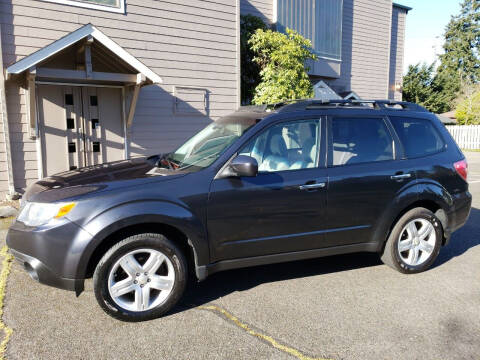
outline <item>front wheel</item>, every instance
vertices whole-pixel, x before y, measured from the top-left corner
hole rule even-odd
[[[175,244],[162,235],[149,233],[132,236],[121,241],[112,247],[102,258],[98,264],[94,273],[94,288],[96,299],[104,311],[115,318],[125,321],[142,321],[160,317],[173,307],[180,299],[185,289],[187,278],[187,270],[185,258]]]
[[[416,273],[424,271],[430,267],[438,256],[440,250],[443,237],[443,231],[442,226],[439,220],[430,210],[423,208],[414,208],[403,215],[394,226],[387,240],[384,251],[381,257],[382,261],[389,266],[403,273]]]

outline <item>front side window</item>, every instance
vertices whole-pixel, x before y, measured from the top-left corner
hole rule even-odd
[[[125,0],[42,0],[44,1],[58,3],[62,4],[75,6],[107,11],[123,13],[125,12]]]
[[[407,118],[392,116],[390,120],[404,147],[405,154],[407,158],[421,157],[441,151],[445,145],[440,135],[429,120],[413,118]]]
[[[257,160],[260,172],[271,172],[312,168],[317,167],[317,162],[319,147],[319,120],[302,120],[300,121],[290,122],[272,126],[250,141],[238,154],[250,156]]]
[[[279,31],[284,32],[288,28],[295,30],[305,37],[311,40],[313,48],[317,54],[322,57],[341,60],[342,28],[343,6],[343,0],[304,0],[300,1],[294,0],[278,0],[277,11],[277,25]]]
[[[331,141],[332,145],[329,152],[329,166],[338,166],[389,160],[394,159],[393,150],[393,140],[383,119],[379,118],[334,118],[332,122]]]

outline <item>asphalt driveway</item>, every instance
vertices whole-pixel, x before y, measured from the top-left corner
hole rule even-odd
[[[112,319],[103,313],[97,305],[89,281],[86,291],[77,299],[72,293],[36,284],[17,264],[13,264],[7,285],[3,321],[13,332],[7,347],[6,358],[11,359],[222,359],[307,359],[314,358],[349,359],[480,359],[480,153],[467,153],[470,165],[471,191],[474,197],[474,204],[468,224],[454,235],[451,242],[441,253],[433,268],[425,273],[407,276],[398,273],[383,265],[375,254],[358,254],[237,270],[216,274],[200,284],[193,284],[181,306],[164,318],[144,323],[123,323]],[[5,231],[0,231],[0,238],[4,238]]]

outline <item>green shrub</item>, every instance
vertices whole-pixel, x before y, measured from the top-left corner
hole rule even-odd
[[[480,125],[480,89],[470,95],[464,97],[464,98],[458,105],[456,110],[455,115],[459,124],[464,125]]]
[[[313,97],[313,89],[308,76],[308,72],[309,68],[305,66],[306,61],[310,59],[314,60],[317,58],[312,49],[310,40],[306,39],[294,30],[288,29],[286,34],[270,30],[258,29],[252,36],[249,41],[252,50],[255,54],[254,60],[260,67],[260,73],[261,81],[256,88],[253,100],[253,104],[270,104],[292,99],[309,98]]]

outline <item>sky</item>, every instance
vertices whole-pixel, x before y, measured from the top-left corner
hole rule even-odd
[[[451,16],[459,13],[460,7],[460,0],[396,0],[393,1],[413,8],[407,15],[404,71],[408,70],[408,65],[420,62],[432,63],[436,59],[436,55],[442,52],[443,34],[446,26],[450,20]]]

